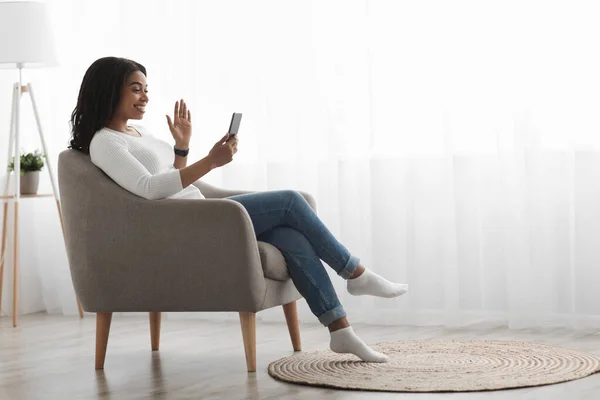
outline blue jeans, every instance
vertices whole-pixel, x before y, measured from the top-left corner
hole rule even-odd
[[[333,235],[318,217],[305,199],[299,192],[291,190],[277,190],[232,196],[227,197],[242,204],[250,215],[257,239],[271,244],[280,250],[286,261],[289,274],[295,286],[306,300],[311,310],[321,323],[326,326],[346,315],[321,260],[325,261],[332,268],[344,279],[351,277],[360,260],[351,254]]]

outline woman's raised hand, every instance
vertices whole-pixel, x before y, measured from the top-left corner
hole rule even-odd
[[[168,125],[171,133],[175,141],[176,148],[184,150],[188,149],[192,133],[192,126],[191,113],[183,99],[179,100],[181,101],[175,102],[173,119],[171,119],[169,115],[166,115]]]

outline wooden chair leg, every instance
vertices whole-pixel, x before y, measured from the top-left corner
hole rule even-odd
[[[96,314],[96,342],[95,365],[95,369],[104,369],[104,364],[106,353],[112,317],[112,312],[101,312]]]
[[[282,306],[283,308],[288,328],[294,351],[301,351],[301,342],[299,325],[296,300]]]
[[[161,321],[161,312],[150,312],[149,315],[150,326],[151,340],[151,346],[153,352],[159,350],[160,339]]]
[[[251,312],[240,312],[240,320],[245,352],[247,366],[248,372],[256,372],[256,314]]]

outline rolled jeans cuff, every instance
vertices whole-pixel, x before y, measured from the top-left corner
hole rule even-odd
[[[342,305],[339,305],[333,309],[326,312],[318,317],[319,321],[325,326],[329,325],[333,322],[339,319],[347,316],[347,315]]]
[[[358,257],[351,255],[350,258],[343,269],[342,270],[338,272],[338,275],[347,280],[348,279],[352,276],[355,270],[358,266],[360,262],[360,260]]]

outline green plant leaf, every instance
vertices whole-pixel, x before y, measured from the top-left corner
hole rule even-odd
[[[43,159],[47,157],[46,155],[41,153],[37,148],[33,153],[26,153],[22,150],[20,157],[20,166],[21,170],[20,174],[23,175],[27,172],[40,171],[44,166],[44,161]],[[14,170],[14,157],[12,157],[8,167],[8,171],[11,172]]]

